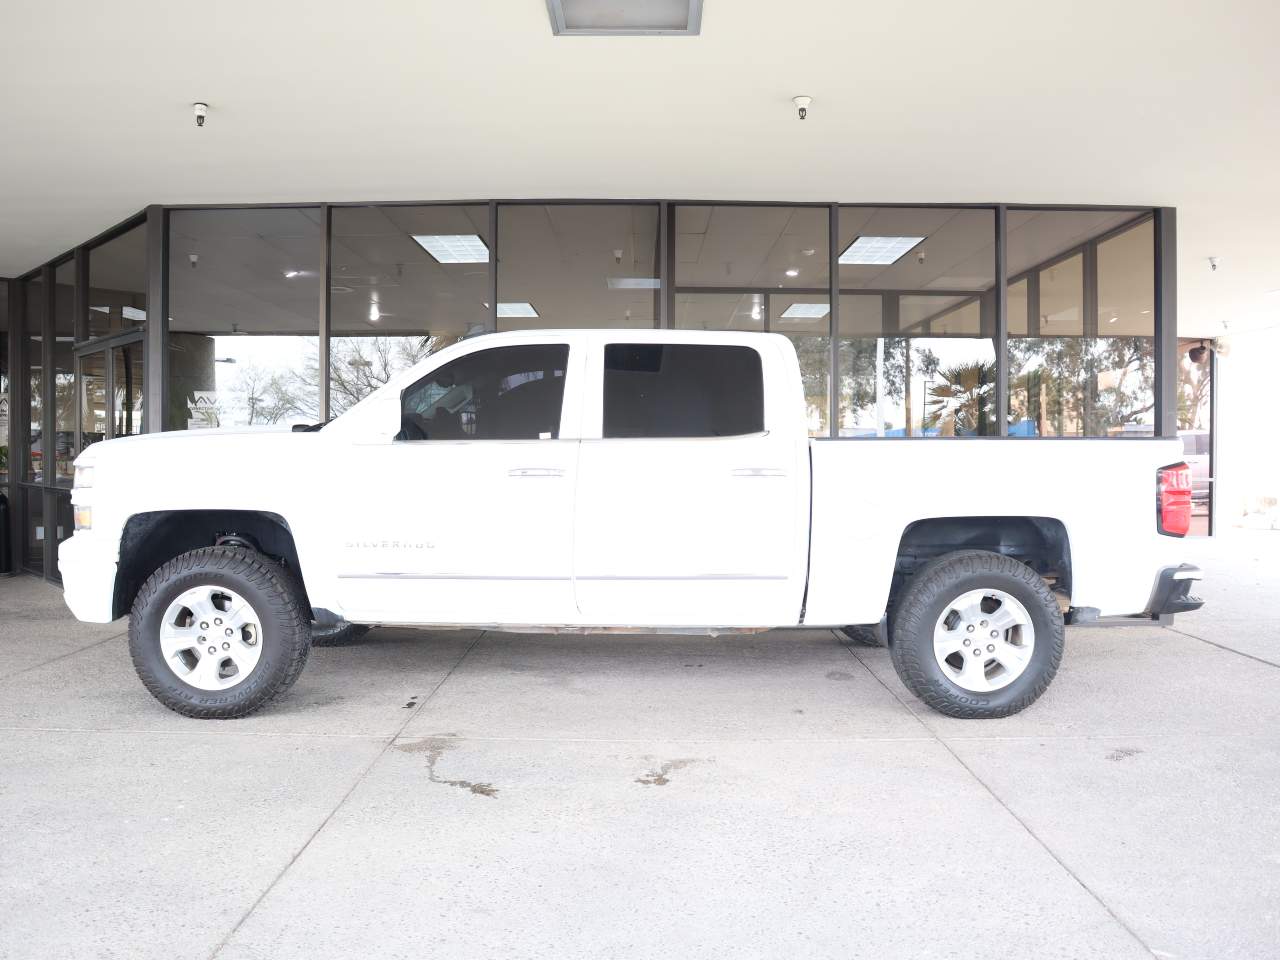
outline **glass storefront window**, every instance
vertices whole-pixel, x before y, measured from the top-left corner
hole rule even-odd
[[[0,485],[9,480],[10,460],[10,434],[11,398],[9,358],[8,354],[9,332],[9,290],[7,282],[0,280]]]
[[[56,581],[61,579],[58,570],[58,556],[60,544],[74,533],[74,521],[70,495],[63,490],[50,495],[54,507],[53,526],[53,546],[51,564],[53,571],[53,577]]]
[[[677,205],[675,209],[675,287],[770,288],[826,288],[829,283],[829,212],[826,206],[806,207],[762,205]]]
[[[111,350],[113,367],[113,436],[118,437],[138,434],[144,432],[143,405],[144,368],[143,361],[143,345],[139,342],[115,347]]]
[[[996,373],[994,286],[995,278],[995,212],[985,209],[841,207],[838,227],[840,300],[839,321],[839,437],[981,436],[997,434],[995,385]]]
[[[1132,213],[1084,211],[1018,211],[1009,213],[1010,306],[1009,373],[1010,435],[1021,437],[1084,436],[1091,437],[1152,435],[1154,428],[1154,240],[1151,218],[1129,225]],[[1015,287],[1019,290],[1021,315],[1013,313]]]
[[[28,394],[28,407],[25,414],[29,453],[24,478],[31,482],[42,482],[44,478],[44,444],[42,439],[43,403],[43,378],[42,351],[44,342],[45,286],[42,275],[37,275],[23,282],[23,348]]]
[[[200,210],[174,210],[170,215],[169,271],[170,325],[168,365],[169,403],[165,426],[168,430],[315,422],[319,416],[319,324],[321,217],[318,207]]]
[[[505,204],[498,207],[497,330],[552,328],[653,328],[660,314],[661,290],[658,271],[658,204]]]
[[[829,382],[830,360],[830,303],[826,296],[774,292],[768,295],[769,311],[769,331],[787,336],[795,347],[799,362],[810,436],[827,436],[830,407]]]
[[[411,365],[465,336],[487,330],[493,312],[488,304],[491,246],[487,205],[338,207],[332,210],[330,325],[330,415],[337,416]]]
[[[70,487],[73,477],[76,395],[74,364],[75,320],[75,265],[69,260],[57,265],[54,274],[54,330],[53,353],[55,419],[54,470],[54,483]]]
[[[144,326],[146,319],[146,225],[142,224],[88,251],[89,269],[88,312],[88,337],[92,338],[124,332]]]
[[[22,562],[25,567],[38,574],[43,574],[43,568],[45,537],[44,508],[45,491],[42,489],[22,488],[20,498],[24,505],[23,516]]]
[[[82,449],[106,438],[108,413],[107,409],[106,352],[102,351],[84,355],[80,362],[80,382],[81,439]]]
[[[680,293],[675,296],[675,324],[676,329],[699,330],[735,330],[749,332],[763,332],[766,294],[762,292],[752,293]]]

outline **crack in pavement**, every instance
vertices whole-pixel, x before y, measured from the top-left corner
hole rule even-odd
[[[221,953],[241,927],[306,851],[318,835],[322,832],[367,776],[371,770],[388,752],[404,730],[451,677],[488,631],[481,631],[472,641],[437,684],[421,699],[417,707],[411,711],[393,734],[387,738],[382,748],[360,772],[351,785],[320,823],[236,923],[216,945],[209,955],[209,960],[213,960]]]
[[[1194,639],[1223,651],[1231,653],[1273,667],[1280,668],[1280,663],[1242,651],[1171,626],[1166,628],[1172,632],[1189,638]]]
[[[1144,950],[1153,957],[1161,956],[1139,936],[1137,932],[1095,891],[1039,836],[1029,823],[1016,813],[1011,807],[951,746],[947,741],[938,735],[899,693],[883,681],[856,652],[853,647],[832,631],[837,640],[872,678],[876,680],[932,737],[1006,812],[1047,854],[1090,897]]]

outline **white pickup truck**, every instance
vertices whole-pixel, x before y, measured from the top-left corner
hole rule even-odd
[[[457,342],[407,370],[336,419],[303,432],[163,432],[97,443],[76,460],[75,535],[61,546],[59,562],[68,606],[83,621],[106,622],[128,614],[130,651],[143,683],[163,704],[190,717],[243,717],[291,687],[315,642],[378,624],[469,625],[521,631],[594,630],[716,633],[786,627],[859,628],[887,641],[900,679],[929,706],[956,717],[1000,717],[1025,708],[1048,687],[1064,651],[1064,624],[1117,616],[1159,621],[1201,605],[1188,591],[1201,572],[1178,556],[1190,517],[1191,480],[1178,439],[1020,440],[969,438],[810,440],[796,352],[788,339],[774,334],[566,330],[486,335]]]

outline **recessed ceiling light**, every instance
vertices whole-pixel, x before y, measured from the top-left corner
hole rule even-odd
[[[538,318],[538,314],[530,302],[498,302],[497,307],[497,318]]]
[[[443,264],[462,263],[486,263],[489,259],[489,251],[483,240],[476,234],[463,235],[413,235],[413,239],[420,245],[438,262]]]
[[[294,269],[284,271],[284,277],[287,279],[292,279],[297,277],[303,274],[303,271]]]
[[[653,278],[622,278],[610,277],[607,281],[609,289],[659,289],[661,285],[661,280]]]
[[[377,322],[381,319],[381,314],[379,306],[377,302],[372,302],[370,305],[368,317],[370,322]]]
[[[839,259],[839,263],[845,265],[892,265],[914,247],[926,238],[921,236],[905,237],[859,236],[844,250]]]
[[[792,278],[798,277],[800,271],[795,268],[790,268],[785,271],[785,276]]]
[[[793,303],[780,315],[780,319],[819,319],[825,317],[829,312],[829,304],[823,303]]]
[[[613,0],[546,0],[554,35],[561,36],[692,36],[700,33],[703,0],[628,0],[624,3]]]

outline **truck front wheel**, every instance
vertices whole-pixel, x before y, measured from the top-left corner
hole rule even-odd
[[[292,686],[305,664],[311,646],[309,617],[287,572],[274,561],[242,547],[215,546],[188,552],[169,561],[152,574],[139,591],[132,608],[129,627],[129,647],[136,671],[150,693],[169,709],[194,718],[234,718],[249,715]]]
[[[1058,603],[1042,578],[1033,569],[1014,559],[986,551],[964,551],[944,555],[924,565],[912,577],[897,607],[890,651],[896,671],[905,685],[928,706],[946,715],[962,718],[995,718],[1016,714],[1039,698],[1055,676],[1064,648],[1064,622]]]

